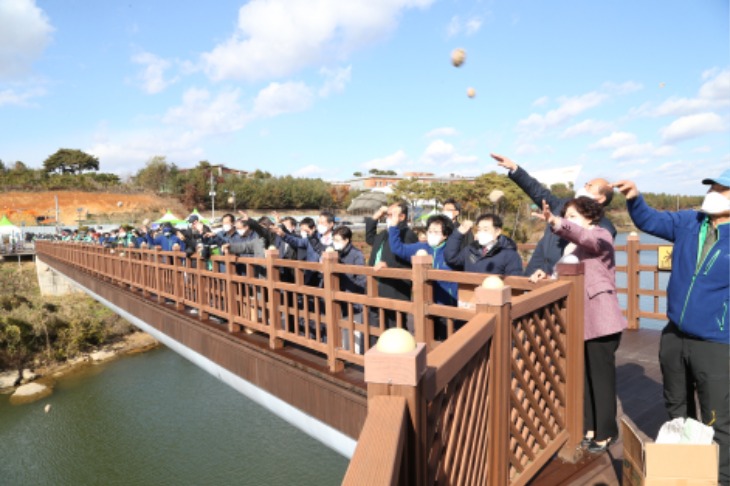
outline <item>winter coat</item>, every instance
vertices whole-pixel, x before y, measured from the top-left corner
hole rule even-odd
[[[615,252],[613,244],[613,238],[607,230],[598,226],[588,229],[569,221],[562,217],[560,227],[551,230],[557,235],[564,239],[577,245],[573,253],[584,265],[585,269],[584,278],[584,339],[588,340],[617,333],[626,328],[627,324],[619,305],[615,281]]]
[[[388,230],[390,247],[393,253],[400,258],[409,260],[416,254],[418,250],[424,249],[428,254],[433,256],[433,268],[443,270],[453,270],[446,261],[444,257],[445,242],[435,248],[424,242],[419,242],[408,244],[404,244],[400,239],[400,228],[391,226]],[[434,303],[439,304],[448,305],[452,306],[456,305],[457,299],[458,285],[454,282],[436,281],[433,286],[434,292]]]
[[[522,261],[517,251],[517,245],[512,239],[500,234],[496,242],[485,255],[482,247],[476,240],[465,247],[461,246],[465,236],[457,230],[447,240],[445,252],[446,262],[453,268],[462,269],[469,272],[503,275],[523,275]]]
[[[730,344],[729,308],[730,302],[730,222],[718,225],[718,238],[702,261],[699,260],[701,250],[700,239],[704,242],[704,235],[713,229],[706,214],[692,210],[673,212],[658,211],[648,206],[642,195],[633,199],[627,200],[627,208],[634,224],[643,231],[674,243],[672,254],[672,270],[667,289],[667,314],[670,320],[675,323],[682,332],[703,340]]]
[[[523,275],[531,276],[538,268],[552,275],[554,266],[562,257],[567,241],[557,236],[547,227],[536,247]],[[537,206],[541,208],[543,199],[547,202],[553,214],[559,215],[569,198],[560,199],[555,196],[538,181],[531,176],[519,166],[517,169],[509,173],[509,177],[523,190]],[[603,216],[598,225],[608,230],[613,239],[616,235],[616,229],[607,218]]]

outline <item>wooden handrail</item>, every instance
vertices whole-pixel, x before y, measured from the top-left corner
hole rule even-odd
[[[408,421],[408,411],[406,399],[400,396],[377,396],[368,401],[368,414],[354,453],[342,483],[344,486],[409,484],[406,469],[402,467],[404,454],[406,449],[406,441]]]

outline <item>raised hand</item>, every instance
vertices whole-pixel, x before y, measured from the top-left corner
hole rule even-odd
[[[517,169],[518,165],[513,161],[507,157],[497,154],[491,153],[490,156],[497,161],[498,165],[507,169],[510,171],[513,171]]]
[[[465,234],[469,232],[472,229],[473,225],[473,221],[469,220],[464,220],[460,225],[458,229],[461,234]]]
[[[542,202],[542,212],[532,212],[531,215],[544,221],[553,226],[559,222],[559,218],[552,213],[548,204],[544,199]]]
[[[628,199],[634,199],[639,195],[639,191],[636,185],[633,181],[627,180],[621,180],[614,183],[610,183],[609,186],[617,190],[623,194]]]

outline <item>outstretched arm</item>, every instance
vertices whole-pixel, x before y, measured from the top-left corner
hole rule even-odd
[[[543,200],[547,201],[550,206],[556,210],[561,207],[562,201],[551,193],[550,190],[543,185],[526,171],[510,159],[504,156],[496,154],[491,154],[491,157],[495,159],[501,167],[509,168],[510,172],[508,175],[536,205],[541,206]]]

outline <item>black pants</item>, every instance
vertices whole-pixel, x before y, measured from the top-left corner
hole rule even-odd
[[[584,425],[585,430],[593,430],[595,433],[594,437],[596,441],[601,441],[611,438],[616,439],[618,435],[618,427],[616,419],[617,409],[615,353],[620,343],[621,332],[585,341],[584,345],[585,355]]]
[[[719,444],[719,478],[721,484],[730,484],[730,347],[726,344],[696,339],[681,332],[673,322],[669,322],[663,331],[660,343],[659,359],[663,376],[664,395],[665,403],[670,418],[687,417],[692,410],[693,397],[689,392],[694,384],[700,404],[701,421],[706,424],[712,423],[714,430],[714,440]]]

